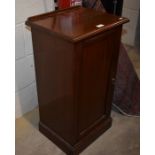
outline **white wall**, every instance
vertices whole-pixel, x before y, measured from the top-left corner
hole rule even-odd
[[[124,24],[123,29],[128,33],[125,33],[122,37],[122,41],[127,44],[130,45],[132,45],[132,47],[135,43],[136,30],[138,21],[139,14],[140,4],[140,0],[124,0],[123,9],[122,16],[129,18],[130,22],[128,24]]]
[[[38,103],[37,98],[36,86],[35,77],[34,65],[33,56],[33,51],[31,37],[31,33],[25,25],[25,20],[30,16],[54,10],[54,2],[51,0],[16,0],[16,10],[15,31],[15,36],[16,34],[15,41],[15,45],[16,69],[15,74],[16,72],[16,107],[16,118],[20,117],[20,116],[36,107]]]

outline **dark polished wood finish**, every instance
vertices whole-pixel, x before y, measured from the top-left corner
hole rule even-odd
[[[111,126],[111,119],[110,115],[112,96],[116,71],[122,25],[128,21],[128,19],[119,17],[85,8],[79,7],[73,7],[71,8],[48,13],[28,18],[26,24],[31,26],[34,52],[35,65],[38,96],[40,117],[39,130],[56,144],[69,155],[76,155],[82,151],[86,147]],[[95,27],[99,24],[103,24],[104,26],[100,28]]]

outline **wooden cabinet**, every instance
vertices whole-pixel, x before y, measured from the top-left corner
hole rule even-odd
[[[122,24],[128,22],[128,19],[119,17],[85,8],[79,7],[73,7],[68,9],[52,12],[28,18],[26,24],[31,27],[33,43],[37,86],[40,117],[39,130],[56,144],[65,152],[68,154],[74,155],[79,153],[100,135],[110,127],[112,121],[110,115],[112,96],[115,79],[116,70],[119,51]]]

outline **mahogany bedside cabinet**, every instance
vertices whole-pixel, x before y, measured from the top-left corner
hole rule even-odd
[[[87,9],[79,6],[62,10],[46,13],[28,18],[26,24],[31,27],[33,44],[35,66],[37,87],[39,106],[40,119],[39,126],[39,130],[65,152],[69,155],[77,155],[111,126],[112,120],[110,115],[115,78],[120,42],[122,28],[122,24],[128,22],[128,19],[112,15],[91,9]]]

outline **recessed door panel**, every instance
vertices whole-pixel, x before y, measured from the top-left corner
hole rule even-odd
[[[79,118],[80,116],[79,128],[80,132],[81,132],[86,129],[96,121],[98,120],[105,115],[106,102],[106,98],[107,86],[109,81],[110,67],[112,59],[112,50],[110,50],[109,46],[113,46],[110,44],[110,40],[109,36],[102,37],[90,39],[90,42],[88,41],[84,44],[83,49],[83,53],[81,69],[80,86],[80,92],[79,98],[80,96],[79,103]]]

